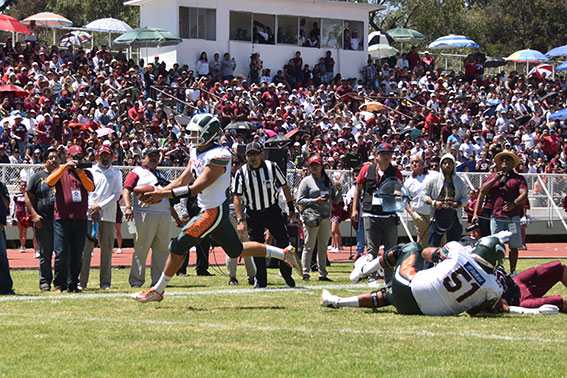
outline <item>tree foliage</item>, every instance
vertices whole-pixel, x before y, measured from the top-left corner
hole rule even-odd
[[[408,27],[419,31],[428,37],[430,41],[447,34],[463,34],[475,40],[487,54],[505,56],[519,49],[530,48],[545,52],[555,47],[567,44],[567,20],[564,16],[567,12],[567,0],[409,0],[369,0],[369,2],[386,6],[388,10],[371,14],[370,23],[372,28],[385,31],[397,27]]]

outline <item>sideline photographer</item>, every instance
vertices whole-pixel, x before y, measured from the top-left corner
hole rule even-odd
[[[524,177],[514,171],[520,162],[520,158],[511,151],[503,151],[495,156],[494,161],[500,171],[491,174],[481,188],[481,195],[490,196],[493,200],[493,208],[490,222],[491,231],[493,234],[503,230],[511,231],[512,235],[508,241],[510,266],[510,271],[512,275],[515,273],[518,256],[518,249],[522,247],[521,226],[520,220],[523,215],[523,208],[528,196],[527,182]]]
[[[54,250],[55,254],[54,269],[54,278],[53,282],[56,294],[66,290],[70,292],[81,292],[82,289],[79,284],[79,278],[82,262],[82,252],[84,248],[87,232],[88,192],[92,192],[95,188],[92,173],[83,169],[93,165],[84,161],[84,151],[79,145],[72,145],[67,152],[68,161],[52,172],[47,178],[47,184],[51,187],[55,186],[54,237]]]

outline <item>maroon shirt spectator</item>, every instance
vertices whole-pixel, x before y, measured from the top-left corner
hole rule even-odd
[[[524,177],[512,171],[511,171],[508,179],[505,184],[497,183],[494,185],[487,196],[493,199],[493,211],[492,215],[496,217],[510,218],[516,216],[523,216],[523,206],[515,206],[509,211],[504,211],[503,206],[508,202],[514,202],[518,196],[519,190],[522,189],[527,189],[527,183]],[[484,181],[490,181],[498,173],[493,173]]]

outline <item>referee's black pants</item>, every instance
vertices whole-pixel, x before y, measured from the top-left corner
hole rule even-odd
[[[259,211],[253,211],[246,208],[246,218],[249,240],[263,243],[265,242],[264,233],[267,228],[275,239],[275,246],[279,248],[286,248],[289,244],[289,239],[280,207],[276,204],[267,209]],[[260,287],[267,287],[267,280],[266,257],[253,257],[257,270],[256,275],[257,285]],[[281,274],[288,286],[295,287],[295,282],[291,276],[291,268],[286,265],[283,261],[279,260],[279,265]]]

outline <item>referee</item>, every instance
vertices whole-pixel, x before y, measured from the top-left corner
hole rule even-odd
[[[293,200],[285,178],[281,170],[275,162],[265,160],[262,145],[256,141],[247,144],[245,152],[247,162],[236,173],[233,184],[234,206],[238,224],[237,229],[238,233],[245,233],[247,228],[250,241],[264,242],[264,232],[266,228],[275,237],[276,247],[285,248],[290,244],[281,209],[278,204],[278,189],[282,187],[288,204],[290,217],[294,216],[295,209]],[[266,261],[264,257],[253,257],[257,270],[255,287],[262,288],[267,287]],[[295,282],[291,276],[291,268],[280,262],[280,272],[288,287],[295,287]]]

